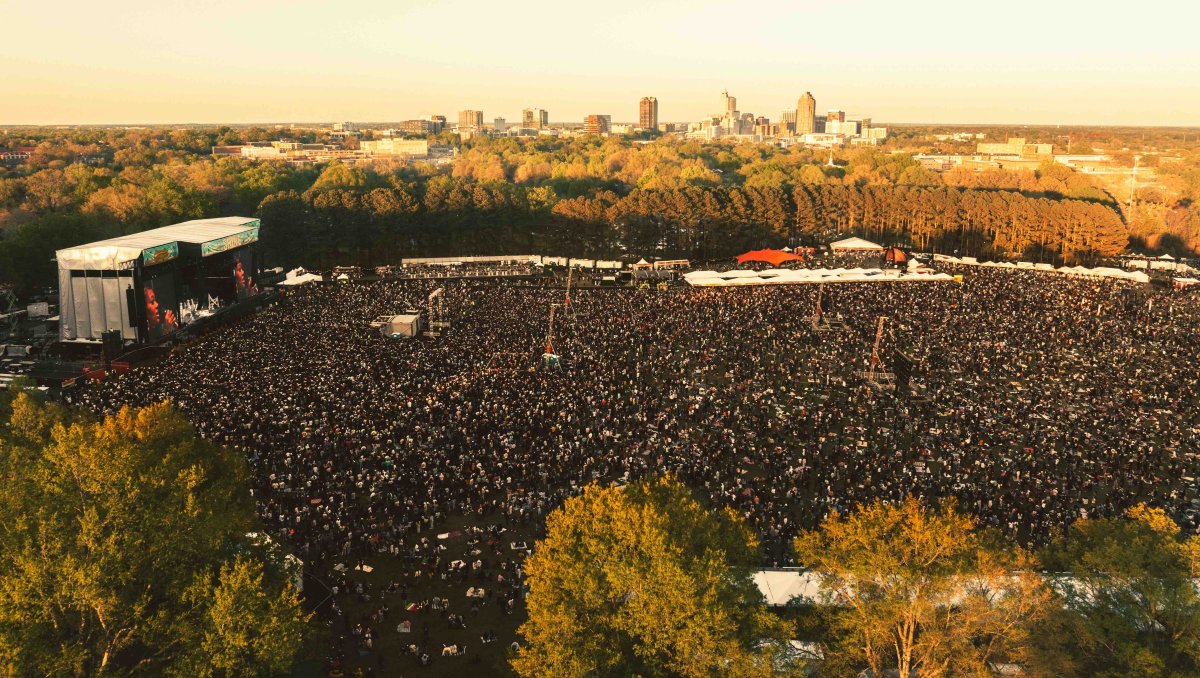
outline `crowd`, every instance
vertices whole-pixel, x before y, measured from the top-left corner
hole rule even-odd
[[[1195,481],[1200,465],[1200,299],[1129,283],[973,267],[962,282],[874,283],[734,289],[580,290],[556,314],[554,347],[562,364],[548,368],[542,361],[550,304],[563,302],[564,291],[502,281],[444,283],[453,326],[434,339],[387,340],[369,327],[370,320],[420,303],[436,283],[412,280],[289,289],[280,303],[150,367],[74,392],[69,398],[98,412],[169,399],[190,415],[201,435],[244,452],[250,463],[259,514],[270,530],[337,589],[331,616],[348,595],[372,613],[348,642],[369,653],[379,632],[397,633],[407,621],[413,662],[427,663],[460,654],[458,645],[444,652],[424,616],[439,616],[433,631],[470,625],[480,606],[510,614],[522,605],[521,557],[548,512],[589,482],[623,482],[650,473],[673,472],[713,503],[735,507],[763,536],[763,565],[788,565],[791,538],[829,513],[878,497],[948,499],[1020,543],[1037,543],[1079,517],[1113,516],[1141,500],[1166,509],[1191,531],[1197,527]],[[885,316],[884,368],[896,348],[915,359],[917,396],[905,398],[866,381],[879,316]],[[365,586],[351,575],[382,559],[396,563],[396,579]],[[453,594],[448,603],[409,596],[432,581]],[[497,639],[491,629],[471,629],[484,645]],[[812,323],[819,293],[828,323]]]

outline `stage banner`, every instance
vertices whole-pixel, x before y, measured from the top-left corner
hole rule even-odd
[[[172,242],[145,249],[142,252],[143,265],[150,266],[167,262],[178,257],[179,253],[178,242]]]
[[[215,240],[206,242],[201,245],[201,255],[205,257],[249,244],[257,241],[259,237],[259,226],[257,221],[249,223],[253,225],[249,230],[229,236]]]

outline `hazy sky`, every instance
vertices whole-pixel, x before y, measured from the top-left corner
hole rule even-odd
[[[1143,0],[1133,3],[1062,0],[954,1],[826,0],[549,2],[454,1],[166,0],[0,0],[0,13],[6,26],[0,46],[0,124],[352,121],[395,121],[436,113],[455,121],[458,109],[481,108],[486,119],[519,120],[522,107],[546,108],[552,121],[580,121],[589,113],[611,114],[615,121],[636,120],[639,97],[658,96],[661,121],[690,121],[717,110],[723,87],[738,98],[739,109],[776,119],[807,89],[815,93],[818,113],[834,108],[888,122],[1200,125],[1200,6],[1190,0]]]

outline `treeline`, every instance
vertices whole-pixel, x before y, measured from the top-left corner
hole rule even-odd
[[[1087,201],[1032,198],[1011,192],[895,186],[803,185],[790,189],[713,185],[668,189],[598,190],[565,199],[547,187],[528,187],[499,182],[475,182],[438,175],[421,184],[371,188],[337,187],[303,192],[289,191],[269,195],[261,204],[265,243],[276,260],[320,267],[340,263],[380,264],[408,256],[534,251],[593,257],[611,257],[629,253],[649,257],[681,257],[700,260],[727,258],[750,248],[817,243],[848,233],[914,248],[989,257],[1019,256],[1046,261],[1088,261],[1122,252],[1128,237],[1118,214],[1103,204]]]
[[[617,138],[471,140],[450,165],[381,161],[365,166],[300,166],[208,156],[211,146],[285,136],[279,129],[209,130],[74,130],[8,138],[36,148],[29,161],[0,170],[0,283],[17,283],[24,292],[53,284],[53,253],[56,249],[190,219],[230,214],[261,215],[271,263],[290,265],[375,264],[406,256],[532,251],[578,256],[680,256],[697,259],[724,258],[750,247],[817,242],[848,233],[911,247],[979,256],[1018,256],[1049,261],[1085,261],[1122,251],[1132,234],[1154,248],[1167,228],[1175,235],[1164,243],[1178,249],[1200,246],[1200,208],[1192,201],[1159,206],[1159,213],[1140,212],[1135,231],[1128,229],[1111,199],[1087,177],[1062,166],[1046,165],[1037,170],[932,173],[906,154],[869,149],[838,150],[833,159],[805,148],[781,149],[766,145],[710,145],[666,139],[644,144]]]

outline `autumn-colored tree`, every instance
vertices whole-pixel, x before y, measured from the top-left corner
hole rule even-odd
[[[972,520],[948,507],[930,510],[911,497],[897,505],[878,501],[847,515],[831,514],[817,530],[804,533],[795,542],[798,560],[821,578],[828,610],[833,637],[824,654],[833,674],[869,667],[877,677],[894,670],[904,677],[990,676],[989,664],[1003,657],[1022,657],[1030,643],[1028,628],[1053,608],[1053,595],[1034,571],[1034,562],[1026,552],[994,543],[989,535],[977,531]]]
[[[185,594],[185,598],[197,611],[180,630],[185,636],[183,656],[168,669],[170,673],[181,678],[219,678],[241,676],[272,676],[286,673],[303,650],[308,617],[302,613],[298,594],[288,586],[275,593],[266,579],[262,561],[238,556],[233,562],[224,564],[214,580],[206,576],[199,576]]]
[[[0,466],[5,482],[0,495],[0,675],[95,675],[124,672],[136,666],[146,673],[164,673],[199,648],[187,641],[206,636],[204,630],[234,614],[244,617],[243,624],[285,639],[306,633],[307,618],[281,575],[262,580],[239,573],[249,566],[236,564],[239,553],[251,554],[245,535],[253,524],[244,463],[237,455],[199,439],[187,421],[166,403],[138,410],[126,408],[100,422],[73,419],[62,407],[40,405],[24,392],[13,400],[9,425],[0,431]],[[279,667],[294,643],[265,651],[258,645],[239,651],[241,666]],[[218,593],[228,588],[239,592],[226,604]],[[196,583],[214,580],[220,583],[198,589]],[[241,669],[216,675],[247,675]]]
[[[1200,596],[1195,583],[1200,574],[1200,537],[1185,537],[1178,526],[1161,510],[1139,505],[1130,509],[1124,518],[1078,520],[1059,541],[1047,548],[1044,556],[1047,566],[1065,575],[1050,578],[1054,589],[1064,598],[1063,610],[1042,625],[1033,666],[1042,673],[1063,676],[1129,677],[1200,676]]]
[[[757,543],[749,528],[730,510],[715,510],[702,506],[680,482],[668,477],[621,487],[590,486],[547,518],[547,533],[527,562],[529,620],[519,628],[527,643],[511,663],[521,676],[664,675],[697,676],[729,675],[734,676],[772,675],[778,668],[776,653],[786,635],[779,620],[768,613],[751,578]]]

